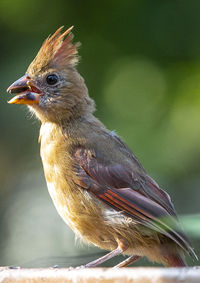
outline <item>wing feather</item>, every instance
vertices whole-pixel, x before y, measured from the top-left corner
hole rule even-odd
[[[76,163],[76,173],[78,177],[80,186],[88,190],[99,199],[116,210],[120,211],[131,218],[135,221],[163,234],[175,242],[184,250],[195,257],[196,256],[190,245],[189,241],[183,232],[178,221],[175,210],[168,194],[159,188],[155,181],[146,174],[140,175],[129,168],[116,163],[106,164],[102,164],[102,161],[98,160],[94,153],[87,149],[79,148],[75,151],[74,156]]]

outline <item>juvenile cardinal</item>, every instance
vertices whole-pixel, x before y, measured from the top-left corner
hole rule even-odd
[[[160,188],[156,182],[150,177],[128,147],[115,133],[108,130],[93,114],[95,107],[94,101],[90,98],[84,80],[75,68],[78,61],[77,50],[78,44],[72,44],[72,27],[61,33],[62,26],[51,36],[46,39],[34,60],[28,68],[25,75],[15,82],[8,88],[8,92],[18,94],[8,102],[14,104],[26,104],[41,122],[39,140],[41,144],[41,156],[48,189],[57,211],[63,219],[82,240],[95,245],[110,252],[104,256],[85,265],[85,267],[94,267],[120,254],[129,255],[127,259],[119,263],[116,267],[124,267],[145,255],[150,261],[161,263],[166,266],[182,267],[186,265],[184,258],[186,254],[197,257],[181,228],[173,205],[168,194]]]

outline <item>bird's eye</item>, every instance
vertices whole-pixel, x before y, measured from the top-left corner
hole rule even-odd
[[[55,85],[58,81],[58,76],[55,74],[50,74],[52,75],[48,75],[46,78],[46,80],[47,84],[51,85]]]

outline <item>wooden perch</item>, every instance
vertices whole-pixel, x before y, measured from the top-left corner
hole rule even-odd
[[[0,267],[0,283],[11,283],[15,282],[24,283],[46,283],[44,282],[53,283],[112,283],[179,283],[177,282],[186,283],[200,283],[200,267],[184,268],[153,268],[147,267],[125,268],[118,269],[106,268],[84,269],[55,269],[51,268],[43,269],[10,269],[6,267]]]

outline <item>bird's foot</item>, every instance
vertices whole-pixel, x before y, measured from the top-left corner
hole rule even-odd
[[[21,269],[21,267],[19,266],[10,266],[7,268],[12,269]]]

